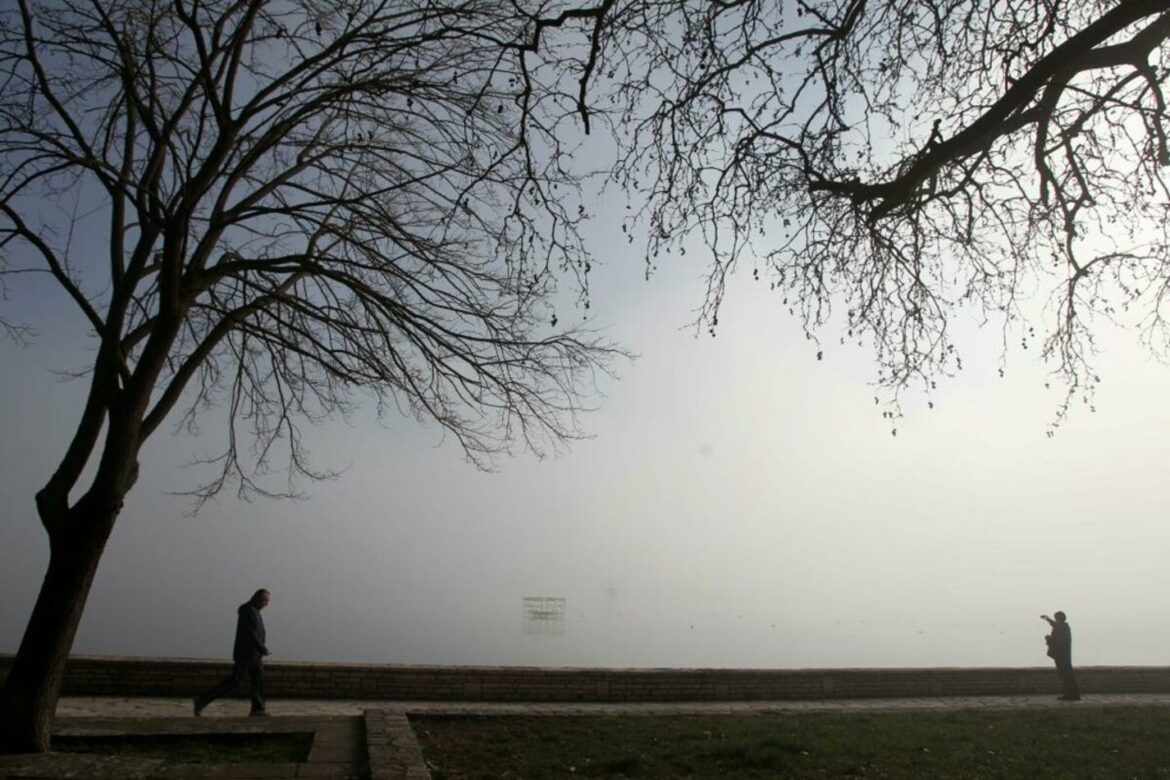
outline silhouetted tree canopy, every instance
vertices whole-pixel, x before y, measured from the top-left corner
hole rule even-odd
[[[597,339],[552,326],[551,294],[559,275],[584,288],[584,251],[576,231],[583,212],[575,177],[563,166],[558,121],[575,110],[549,98],[557,75],[531,59],[537,43],[530,18],[498,3],[263,3],[107,1],[21,4],[21,19],[6,17],[2,213],[9,274],[20,264],[52,273],[100,336],[91,404],[79,434],[89,442],[105,416],[127,403],[148,437],[181,401],[188,421],[201,408],[223,400],[234,424],[222,476],[253,486],[237,446],[234,425],[246,420],[256,438],[261,465],[277,439],[297,445],[296,418],[319,418],[345,404],[349,389],[360,386],[443,426],[480,462],[516,440],[537,450],[572,433],[580,383],[609,353]],[[104,223],[76,220],[77,206],[99,210]],[[80,233],[102,232],[100,243]]]
[[[285,452],[290,476],[316,475],[303,456],[298,423],[345,409],[355,388],[443,428],[481,466],[517,445],[541,452],[578,433],[576,414],[617,349],[592,334],[557,321],[557,281],[584,298],[589,267],[577,228],[587,212],[564,144],[583,115],[580,85],[566,70],[575,53],[586,54],[597,11],[482,1],[436,3],[425,0],[20,0],[0,17],[0,281],[35,272],[52,276],[98,338],[76,433],[36,503],[52,548],[49,571],[0,701],[0,748],[44,751],[63,666],[106,538],[137,475],[140,446],[168,420],[191,426],[207,407],[225,408],[229,427],[215,477],[197,492],[208,497],[227,485],[277,496],[294,490],[261,480]]]
[[[773,286],[813,333],[835,316],[852,337],[875,344],[881,382],[894,390],[913,382],[926,384],[962,366],[947,326],[957,308],[970,305],[1039,347],[1075,395],[1092,389],[1093,320],[1137,309],[1154,350],[1164,355],[1167,345],[1168,221],[1166,84],[1170,66],[1170,9],[1164,0],[804,0],[780,3],[751,0],[678,3],[665,1],[618,3],[610,20],[610,52],[625,123],[625,154],[616,178],[648,199],[640,216],[650,231],[649,262],[697,237],[712,251],[711,273],[700,322],[716,326],[727,274],[742,263]],[[1029,306],[1038,291],[1049,300],[1043,313]]]

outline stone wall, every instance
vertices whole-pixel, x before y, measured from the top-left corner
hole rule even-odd
[[[275,662],[266,665],[266,687],[270,697],[285,698],[574,702],[797,700],[949,696],[1058,694],[1058,677],[1051,667],[1021,668],[830,669],[810,670],[639,669],[500,667],[457,667]],[[63,696],[189,696],[221,679],[231,669],[227,662],[207,660],[74,656],[67,667]],[[1170,693],[1170,667],[1082,667],[1077,675],[1084,693]],[[12,656],[0,655],[0,677],[6,674]]]

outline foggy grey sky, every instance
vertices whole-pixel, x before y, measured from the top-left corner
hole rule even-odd
[[[599,263],[592,298],[592,322],[641,357],[601,388],[606,395],[583,423],[592,436],[557,458],[516,457],[487,475],[466,464],[455,443],[405,417],[379,425],[368,411],[305,432],[316,467],[347,469],[336,482],[304,485],[308,500],[242,503],[229,494],[191,518],[189,500],[167,493],[192,488],[199,479],[181,466],[213,448],[162,432],[143,451],[142,473],[108,544],[74,648],[77,653],[223,658],[229,655],[235,607],[260,585],[275,594],[265,615],[275,659],[455,664],[762,667],[1045,665],[1042,613],[1064,608],[1073,626],[1077,664],[1165,664],[1170,636],[1161,598],[1170,588],[1165,449],[1170,427],[1164,408],[1170,370],[1146,356],[1134,332],[1102,330],[1097,412],[1079,407],[1054,439],[1045,435],[1062,390],[1044,388],[1046,370],[1031,349],[1009,351],[1005,378],[998,377],[1000,336],[963,315],[955,322],[967,367],[930,397],[908,393],[896,438],[873,400],[871,354],[825,331],[823,362],[765,284],[741,273],[732,284],[717,338],[697,337],[686,326],[702,294],[700,258],[663,266],[647,283],[635,248],[609,243],[614,221],[600,218],[591,230]],[[32,504],[76,421],[81,383],[63,383],[48,370],[78,368],[88,344],[57,290],[34,282],[6,305],[30,313],[42,336],[28,349],[1,342],[0,555],[0,652],[15,652],[47,560],[47,546]],[[564,636],[533,636],[520,630],[524,596],[562,596],[568,605]]]

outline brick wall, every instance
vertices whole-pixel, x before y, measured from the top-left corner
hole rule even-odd
[[[266,665],[266,687],[270,697],[416,700],[551,701],[717,701],[946,696],[1058,694],[1058,678],[1052,667],[1016,668],[837,669],[807,670],[662,669],[541,668],[529,667],[456,667],[275,662]],[[172,696],[185,697],[218,681],[231,668],[226,662],[201,660],[74,656],[67,666],[63,695]],[[1083,667],[1077,670],[1081,689],[1087,693],[1170,693],[1170,667]],[[0,655],[0,679],[6,674],[12,656]]]

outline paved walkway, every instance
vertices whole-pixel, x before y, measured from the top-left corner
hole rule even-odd
[[[114,756],[51,754],[44,756],[0,756],[0,778],[89,778],[93,780],[173,780],[198,777],[207,780],[238,780],[245,778],[367,778],[371,780],[427,780],[430,776],[407,715],[522,715],[545,716],[590,715],[764,714],[769,713],[934,711],[1102,706],[1170,706],[1170,695],[1104,694],[1087,696],[1082,704],[1062,702],[1051,696],[933,698],[792,701],[643,703],[580,703],[414,702],[335,700],[277,700],[270,703],[271,718],[247,718],[247,700],[217,701],[195,719],[189,699],[93,697],[70,697],[59,700],[54,733],[64,735],[314,733],[314,738],[308,758],[300,763],[199,765],[167,764],[158,759],[132,759]]]
[[[540,703],[401,701],[373,700],[273,700],[268,707],[274,716],[362,715],[366,710],[383,710],[416,714],[535,715],[605,715],[734,714],[805,712],[995,709],[1074,706],[1079,704],[1058,701],[1055,696],[1014,696],[1010,697],[973,697],[782,701],[644,703]],[[58,717],[178,717],[191,715],[191,702],[187,699],[86,697],[69,697],[58,700]],[[1081,702],[1098,706],[1170,705],[1170,694],[1091,694]],[[249,706],[247,700],[224,700],[213,703],[204,713],[203,718],[246,716]]]

